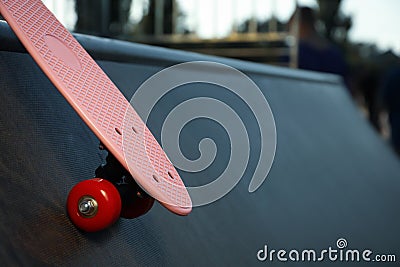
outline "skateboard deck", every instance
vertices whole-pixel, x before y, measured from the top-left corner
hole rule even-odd
[[[192,209],[191,199],[184,184],[176,170],[150,131],[124,96],[103,71],[72,35],[55,17],[40,0],[0,0],[0,12],[33,58],[55,86],[108,150],[130,173],[138,185],[170,211],[180,215],[187,215]]]

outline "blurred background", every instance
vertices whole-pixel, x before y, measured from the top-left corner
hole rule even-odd
[[[400,25],[400,1],[396,0],[250,0],[244,1],[232,0],[45,0],[43,1],[69,30],[81,33],[203,53],[275,65],[334,73],[342,76],[348,90],[357,105],[371,124],[384,139],[391,140],[396,150],[400,151],[399,133],[400,113],[399,91],[400,39],[398,25]]]

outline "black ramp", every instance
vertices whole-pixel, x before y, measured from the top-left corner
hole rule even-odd
[[[275,117],[278,141],[275,161],[268,177],[258,190],[250,195],[248,188],[260,154],[260,132],[250,108],[226,89],[210,84],[196,84],[181,86],[161,99],[150,116],[149,127],[159,140],[163,121],[174,106],[185,100],[203,96],[218,99],[228,104],[243,120],[250,137],[250,159],[244,176],[236,187],[223,198],[211,204],[197,208],[187,217],[176,216],[157,204],[144,216],[132,220],[120,219],[117,224],[102,232],[89,234],[78,231],[67,218],[65,207],[68,192],[77,182],[93,177],[95,169],[105,161],[106,153],[98,149],[98,141],[21,46],[6,24],[0,23],[0,167],[0,262],[2,266],[60,265],[65,266],[273,266],[341,266],[345,264],[360,266],[378,266],[378,262],[333,262],[326,257],[323,262],[293,261],[282,263],[275,256],[273,262],[257,260],[257,252],[267,244],[269,250],[313,249],[319,251],[330,248],[337,249],[337,239],[344,238],[347,242],[347,249],[372,250],[374,255],[381,254],[400,256],[400,215],[398,211],[400,200],[400,164],[388,145],[375,133],[356,108],[339,80],[333,76],[304,72],[200,55],[82,36],[79,39],[128,99],[147,78],[166,67],[176,63],[194,60],[218,61],[242,70],[253,79],[267,99]],[[180,142],[182,151],[188,158],[195,159],[200,156],[198,145],[203,138],[212,138],[217,145],[218,153],[212,165],[200,173],[180,172],[186,183],[193,186],[210,182],[222,173],[229,159],[230,148],[229,135],[220,124],[206,119],[191,121],[182,131]],[[396,263],[385,263],[381,266],[396,266]]]

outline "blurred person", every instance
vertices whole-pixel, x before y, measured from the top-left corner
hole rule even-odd
[[[314,10],[308,7],[298,7],[289,20],[288,25],[291,32],[298,36],[298,51],[297,66],[301,69],[330,73],[342,76],[345,82],[347,83],[347,65],[344,59],[344,57],[340,49],[334,44],[319,34],[316,29],[316,20]]]
[[[379,133],[382,133],[382,124],[380,119],[381,111],[381,104],[379,93],[381,78],[381,74],[377,67],[372,66],[367,64],[362,64],[364,65],[358,66],[358,73],[353,78],[355,81],[357,87],[355,89],[362,95],[364,103],[363,104],[368,112],[368,118],[370,122]]]
[[[394,148],[396,152],[400,155],[400,66],[398,66],[393,68],[389,71],[384,79],[383,84],[383,100],[389,116],[389,121],[391,129],[391,141]]]

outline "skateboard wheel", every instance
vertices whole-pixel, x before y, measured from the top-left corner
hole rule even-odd
[[[152,207],[154,203],[154,198],[147,196],[142,198],[140,197],[132,198],[132,196],[131,195],[129,199],[125,198],[123,202],[121,213],[121,217],[127,219],[133,219],[141,216],[147,213]]]
[[[71,190],[68,196],[67,203],[67,212],[72,222],[80,229],[87,232],[94,232],[102,230],[112,225],[119,218],[121,211],[121,199],[118,191],[111,182],[103,179],[95,178],[89,180],[83,181],[75,185]]]

